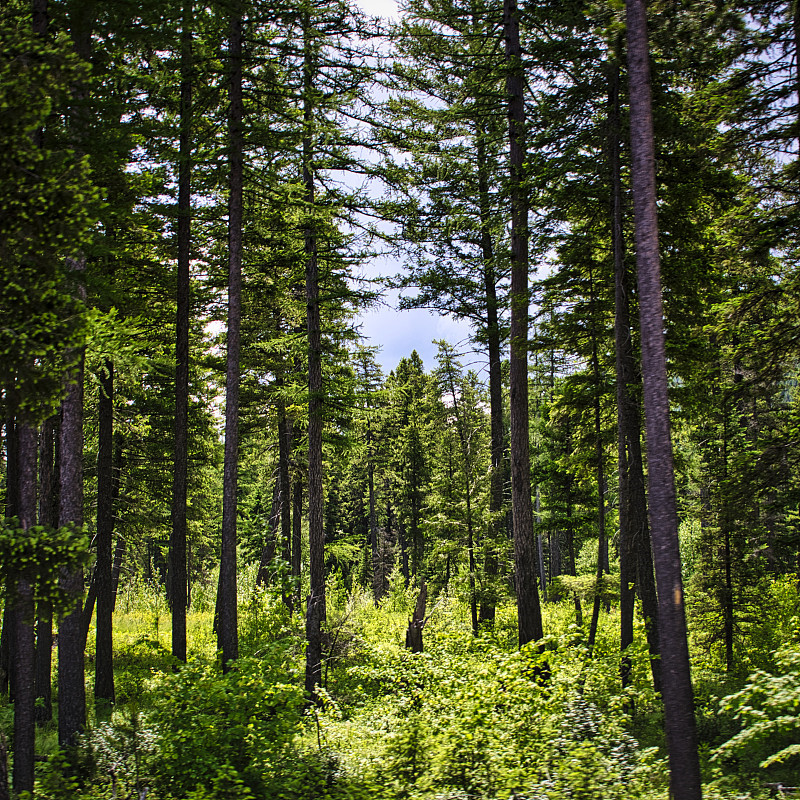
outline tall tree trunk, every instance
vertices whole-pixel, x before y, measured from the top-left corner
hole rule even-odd
[[[237,17],[231,20],[229,48],[230,69],[229,166],[229,259],[225,442],[224,465],[222,537],[220,576],[220,607],[218,633],[218,645],[222,652],[223,669],[227,670],[230,662],[238,657],[237,580],[236,554],[237,538],[237,519],[239,391],[240,334],[243,196],[243,108],[242,85],[242,19]]]
[[[16,422],[13,411],[9,411],[5,422],[6,434],[6,499],[5,516],[9,521],[19,514],[19,483],[18,472],[19,460],[18,455]],[[0,677],[2,692],[12,700],[14,693],[14,660],[13,655],[14,637],[13,630],[15,617],[11,603],[4,603],[2,634],[0,636]],[[7,594],[11,594],[12,587],[10,583],[6,588]],[[10,395],[10,390],[7,389],[6,397]]]
[[[14,659],[15,681],[14,710],[14,755],[13,790],[17,796],[25,792],[33,793],[34,782],[35,726],[35,688],[34,684],[35,664],[34,622],[35,610],[32,582],[33,575],[22,574],[17,577],[14,601]],[[35,428],[25,423],[18,423],[19,522],[22,529],[27,530],[36,524],[36,480],[37,436]]]
[[[309,399],[308,422],[308,479],[310,594],[308,600],[306,622],[306,634],[307,640],[305,686],[308,697],[314,697],[322,676],[322,642],[321,625],[325,618],[324,541],[322,466],[322,386],[321,331],[315,209],[313,134],[314,107],[312,94],[315,67],[311,39],[311,21],[307,12],[303,21],[304,50],[303,83],[304,118],[303,151],[303,182],[305,189],[306,217],[304,233],[305,240]]]
[[[621,126],[620,115],[620,63],[616,60],[610,65],[609,94],[609,155],[612,189],[612,244],[615,280],[615,352],[619,487],[621,648],[622,653],[621,674],[623,685],[628,685],[631,660],[623,653],[633,640],[634,588],[641,600],[650,656],[651,670],[655,691],[661,692],[660,667],[660,652],[658,638],[658,608],[653,569],[641,447],[641,416],[636,391],[638,383],[631,331],[629,300],[630,292],[630,276],[625,260],[625,246],[623,231],[622,190],[620,155]],[[617,46],[618,53],[622,46],[620,41]]]
[[[617,451],[619,507],[620,613],[620,649],[622,656],[620,671],[623,689],[629,685],[632,662],[626,650],[633,643],[636,575],[630,509],[629,459],[626,438],[626,407],[629,400],[627,394],[630,381],[630,360],[626,358],[624,344],[631,337],[625,276],[624,245],[622,226],[622,199],[620,153],[621,124],[620,119],[620,68],[616,53],[609,63],[609,92],[608,105],[609,127],[608,147],[611,182],[611,218],[612,252],[615,280],[615,356],[617,423]]]
[[[512,501],[519,645],[544,637],[536,575],[536,563],[530,476],[527,352],[529,311],[528,272],[528,195],[525,187],[524,164],[526,152],[524,92],[524,79],[519,32],[519,13],[515,0],[503,0],[503,21],[506,59],[510,154],[510,188],[512,215],[511,234],[512,263],[511,274],[511,293],[510,416],[511,430]]]
[[[490,435],[491,463],[489,508],[490,516],[490,539],[485,556],[485,574],[489,589],[481,596],[480,621],[493,623],[495,618],[496,592],[493,582],[497,575],[498,563],[497,550],[503,533],[503,458],[504,452],[501,359],[501,337],[499,319],[495,264],[490,224],[491,214],[489,195],[488,169],[485,148],[485,131],[479,126],[477,141],[477,155],[484,290],[486,303],[487,325],[486,333],[489,364]]]
[[[35,671],[35,697],[37,701],[35,708],[36,722],[41,723],[52,720],[52,650],[53,642],[52,627],[53,617],[52,606],[45,600],[40,600],[37,609]],[[56,443],[58,432],[58,418],[54,416],[47,420],[42,427],[39,462],[39,524],[46,529],[53,529],[57,527],[58,517],[58,460]]]
[[[302,554],[302,533],[303,499],[304,486],[302,474],[298,468],[293,482],[292,495],[292,576],[295,582],[295,591],[294,605],[297,609],[301,609],[301,576]]]
[[[101,381],[98,415],[98,451],[97,474],[97,557],[94,580],[97,593],[95,681],[95,702],[101,704],[114,704],[113,638],[112,556],[114,519],[113,512],[113,408],[114,374],[113,362],[107,359],[105,365],[106,373]]]
[[[473,527],[471,485],[471,460],[465,427],[465,422],[458,400],[453,372],[453,366],[448,359],[446,365],[448,382],[453,403],[453,408],[456,418],[457,430],[462,453],[463,468],[462,473],[465,486],[467,537],[471,621],[473,637],[478,635],[478,616],[476,586],[476,568],[474,550],[474,534]]]
[[[291,428],[286,411],[285,403],[281,400],[278,405],[278,426],[279,448],[278,480],[279,484],[280,522],[282,547],[284,560],[291,571],[292,557],[291,498],[291,489],[289,469],[289,463],[291,451]],[[289,589],[284,591],[283,599],[291,613],[294,603],[293,592]]]
[[[78,568],[71,572],[62,574],[62,586],[73,599],[74,608],[60,621],[58,643],[58,701],[59,745],[65,749],[74,746],[85,725],[86,711],[84,676],[84,658],[85,636],[83,609],[83,570]],[[84,353],[82,348],[71,354],[73,361],[68,378],[69,382],[61,408],[59,527],[70,525],[79,528],[83,525],[83,371]]]
[[[374,481],[374,464],[372,446],[372,433],[369,419],[367,425],[368,488],[369,516],[369,525],[372,548],[372,571],[373,597],[375,604],[379,602],[384,592],[384,578],[381,563],[379,541],[380,534],[378,528]]]
[[[597,334],[594,323],[596,312],[596,303],[593,278],[590,274],[592,324],[591,328],[592,346],[591,363],[595,385],[594,406],[595,452],[598,499],[598,561],[596,573],[596,591],[593,604],[593,608],[587,645],[590,655],[594,645],[599,622],[599,617],[601,602],[601,596],[600,592],[604,574],[607,566],[607,543],[605,533],[605,499],[604,494],[605,482],[602,439],[600,394],[601,390],[599,362],[597,348]]]
[[[185,663],[187,655],[186,617],[188,604],[187,555],[188,441],[189,404],[189,335],[190,313],[191,206],[193,67],[192,39],[193,33],[193,0],[184,0],[181,41],[180,131],[178,176],[177,241],[177,291],[175,401],[173,494],[171,511],[172,523],[170,546],[170,588],[172,623],[172,655]]]
[[[658,592],[660,641],[662,650],[662,691],[671,777],[671,791],[676,800],[700,800],[701,785],[687,637],[678,535],[678,526],[669,418],[666,359],[663,326],[655,176],[655,161],[645,0],[626,0],[630,91],[632,174],[642,349],[642,364],[649,478],[649,503]]]

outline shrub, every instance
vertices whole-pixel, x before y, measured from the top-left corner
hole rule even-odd
[[[303,696],[300,684],[288,670],[282,652],[275,647],[261,659],[243,658],[233,663],[229,672],[224,675],[213,665],[191,663],[176,674],[163,676],[155,688],[156,699],[150,720],[156,732],[155,743],[159,754],[153,763],[153,775],[156,787],[167,796],[183,798],[192,792],[208,790],[217,784],[226,786],[225,792],[235,792],[239,784],[258,797],[276,796],[281,777],[292,761],[294,741],[301,719]]]
[[[774,675],[760,669],[749,676],[747,683],[740,691],[725,697],[719,702],[722,713],[732,713],[742,727],[738,733],[715,750],[712,757],[719,765],[732,767],[738,772],[751,772],[779,765],[794,766],[795,771],[800,763],[800,746],[797,742],[800,735],[800,645],[792,644],[777,651],[775,658],[777,668]]]

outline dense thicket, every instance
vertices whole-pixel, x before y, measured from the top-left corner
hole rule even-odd
[[[0,356],[2,638],[0,645],[1,726],[13,717],[13,789],[34,790],[34,721],[56,728],[64,756],[36,786],[44,792],[78,791],[109,758],[113,793],[152,787],[159,797],[309,796],[349,774],[322,742],[335,706],[373,732],[386,716],[385,765],[364,759],[364,796],[601,797],[613,790],[585,776],[603,770],[646,794],[648,762],[629,733],[668,748],[674,796],[695,799],[700,792],[693,714],[706,752],[739,731],[708,768],[725,771],[731,754],[764,741],[766,767],[792,763],[791,675],[795,675],[800,564],[798,175],[800,144],[800,11],[789,2],[516,3],[509,0],[408,0],[392,24],[338,1],[98,4],[67,0],[11,0],[0,9]],[[389,254],[402,308],[426,308],[470,323],[470,337],[457,345],[440,341],[435,365],[411,351],[385,375],[379,349],[359,339],[358,313],[377,297],[363,273]],[[156,630],[130,648],[121,618],[146,597]],[[230,718],[233,732],[192,743],[192,719],[207,714]],[[318,755],[293,750],[304,719],[316,723]],[[157,700],[125,659],[163,674]],[[727,694],[725,724],[709,721],[714,693]],[[161,651],[160,615],[169,615],[172,659]],[[748,708],[762,707],[762,736],[749,727]],[[0,729],[0,798],[4,797],[6,745]],[[57,693],[52,693],[54,624],[58,634]],[[525,734],[522,711],[539,719],[543,730]],[[397,655],[404,633],[414,658]],[[171,716],[171,697],[189,698]]]

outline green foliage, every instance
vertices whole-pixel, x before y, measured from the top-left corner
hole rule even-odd
[[[3,588],[13,586],[13,579],[23,577],[32,584],[35,599],[51,603],[56,610],[69,611],[75,602],[74,596],[64,590],[60,582],[61,569],[73,570],[88,563],[90,558],[88,537],[83,529],[70,525],[53,530],[39,525],[24,529],[14,526],[15,520],[8,520],[0,528],[0,574]]]
[[[653,698],[642,677],[646,675],[647,647],[640,647],[634,655],[636,680],[626,696],[618,688],[618,652],[601,637],[596,647],[596,658],[590,661],[577,629],[568,630],[559,640],[553,639],[541,653],[533,648],[509,653],[487,638],[473,639],[466,630],[462,633],[453,632],[451,611],[446,615],[449,623],[439,635],[427,635],[428,650],[420,655],[384,649],[374,653],[371,661],[350,668],[372,700],[367,699],[347,723],[338,722],[335,712],[322,722],[323,740],[346,755],[345,764],[360,764],[361,772],[396,798],[466,797],[617,798],[641,796],[650,784],[663,782],[663,767],[650,750],[643,750],[628,731],[629,724],[622,707],[634,700],[641,708],[650,708]]]
[[[777,668],[774,675],[760,669],[748,677],[747,684],[739,691],[720,700],[720,712],[733,713],[742,730],[714,751],[713,759],[723,766],[738,771],[748,771],[780,765],[792,770],[795,775],[800,761],[800,671],[800,647],[795,643],[784,647],[775,654]]]
[[[292,763],[293,743],[299,728],[303,699],[301,683],[289,668],[283,649],[277,645],[257,658],[240,658],[225,675],[212,665],[193,662],[175,674],[161,676],[154,687],[155,704],[147,722],[156,730],[155,743],[159,757],[153,762],[153,780],[158,789],[169,797],[182,798],[199,787],[209,787],[216,781],[229,792],[238,780],[258,797],[274,796],[282,775]]]

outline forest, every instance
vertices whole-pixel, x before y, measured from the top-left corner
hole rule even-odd
[[[403,0],[396,17],[374,16],[347,0],[114,0],[5,0],[0,6],[0,541],[0,800],[317,800],[737,800],[800,796],[800,3],[783,0]],[[362,335],[362,315],[393,300],[467,325],[467,339],[439,342],[431,364],[414,349],[385,371],[379,346]]]

